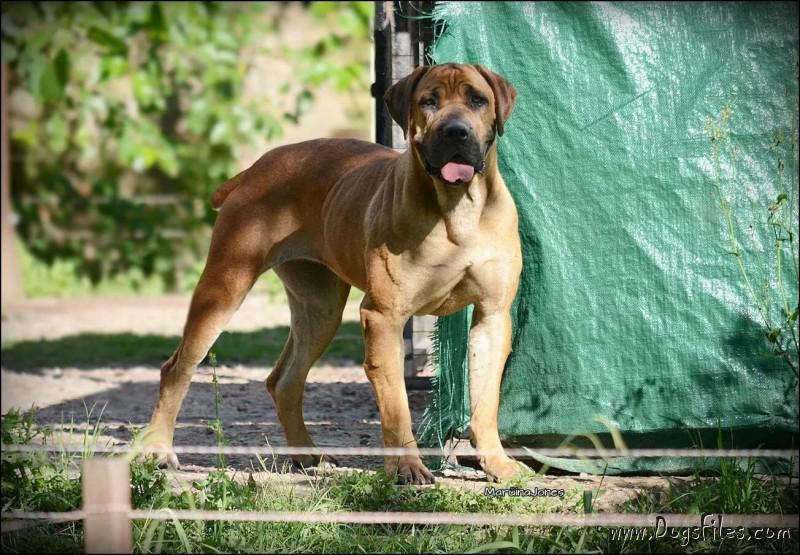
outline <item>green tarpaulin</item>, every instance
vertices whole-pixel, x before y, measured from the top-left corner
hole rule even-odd
[[[502,438],[525,446],[555,446],[572,434],[595,433],[610,447],[609,425],[619,430],[629,446],[653,447],[719,445],[782,447],[797,446],[797,326],[784,323],[797,306],[797,125],[798,9],[796,3],[556,3],[459,2],[438,4],[434,16],[445,25],[432,51],[434,62],[480,63],[505,76],[518,90],[517,106],[499,143],[501,170],[518,206],[524,255],[522,282],[513,307],[514,337],[501,391],[500,428]],[[470,310],[438,320],[437,343],[439,374],[423,437],[434,442],[463,431],[469,420],[465,359]],[[692,460],[612,460],[607,472],[690,469]],[[584,462],[545,459],[568,470],[598,470]],[[767,338],[766,316],[776,341],[786,352],[780,357]]]

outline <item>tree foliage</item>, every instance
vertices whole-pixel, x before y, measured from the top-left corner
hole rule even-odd
[[[335,32],[327,32],[313,47],[296,52],[266,51],[263,38],[280,30],[280,7],[270,3],[222,3],[206,2],[146,3],[3,3],[2,53],[11,70],[12,191],[21,234],[34,256],[49,262],[59,258],[77,261],[77,268],[94,280],[136,268],[147,274],[160,274],[169,285],[202,253],[214,215],[207,198],[219,184],[236,173],[237,148],[280,136],[284,126],[296,122],[311,105],[316,87],[330,82],[342,91],[364,86],[368,57],[346,64],[337,59],[337,49],[353,40],[368,37],[370,6],[364,2],[312,4],[310,10],[321,26],[336,18]],[[244,81],[256,55],[274,55],[291,56],[298,69],[292,93],[286,83],[279,94],[245,98]],[[287,93],[293,95],[292,110],[285,109]]]

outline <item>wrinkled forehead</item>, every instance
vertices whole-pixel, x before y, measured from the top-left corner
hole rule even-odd
[[[483,77],[473,66],[464,64],[445,64],[434,66],[425,74],[416,88],[415,95],[419,96],[426,93],[434,93],[441,97],[446,97],[462,95],[472,90],[488,95],[492,92],[489,85]]]

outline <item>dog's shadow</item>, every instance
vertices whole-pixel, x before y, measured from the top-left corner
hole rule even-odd
[[[213,428],[215,420],[215,393],[219,394],[218,412],[226,446],[286,446],[285,437],[277,416],[274,403],[267,393],[264,380],[221,376],[216,389],[207,377],[210,371],[207,365],[199,368],[178,417],[174,440],[177,446],[213,446],[219,443]],[[72,432],[71,436],[60,436],[58,443],[82,444],[84,430],[89,429],[90,444],[94,426],[100,424],[99,446],[106,445],[107,438],[128,445],[135,435],[145,428],[158,395],[159,384],[156,380],[142,381],[121,381],[106,389],[77,396],[37,410],[37,422],[59,431]],[[307,383],[304,404],[306,425],[314,441],[321,446],[380,447],[380,428],[378,412],[369,382],[342,381],[333,383]],[[217,465],[216,454],[179,454],[181,467],[189,471],[194,466],[209,468]],[[231,455],[225,457],[226,464],[235,469],[261,469],[261,463],[255,455]],[[383,459],[372,457],[336,457],[346,467],[379,468]],[[264,470],[281,470],[289,461],[289,456],[263,456]],[[270,369],[264,369],[265,378]]]
[[[64,399],[37,410],[37,422],[63,430],[73,428],[77,436],[71,439],[80,443],[83,430],[99,421],[104,424],[101,436],[128,443],[134,434],[147,423],[158,395],[159,384],[156,369],[169,357],[181,340],[178,336],[119,334],[81,334],[53,340],[23,341],[2,347],[3,371],[40,376],[62,388],[73,387],[66,374],[52,374],[55,368],[88,370],[88,379],[98,385],[83,391],[68,391]],[[225,332],[212,348],[218,363],[219,414],[227,445],[287,445],[273,403],[266,390],[265,380],[278,358],[289,331],[288,326],[278,326],[250,332]],[[377,447],[381,445],[379,415],[371,385],[347,370],[363,362],[363,340],[358,322],[348,321],[341,325],[335,338],[316,365],[330,367],[323,382],[314,382],[314,368],[306,385],[304,407],[306,425],[317,445]],[[198,368],[179,416],[175,436],[175,445],[215,445],[218,441],[210,425],[215,419],[215,389],[211,382],[211,368],[207,359]],[[382,468],[381,457],[336,457],[345,467]],[[184,454],[179,457],[182,466],[214,467],[218,461],[214,455]],[[408,391],[412,414],[417,423],[429,399],[429,391]],[[255,456],[229,456],[225,462],[237,469],[260,468],[260,463]],[[267,457],[263,458],[268,470],[282,469],[288,461],[287,456]],[[245,372],[237,373],[231,366],[245,366]],[[144,367],[151,372],[143,377],[138,367]],[[104,370],[104,374],[95,379],[92,372]],[[334,375],[337,369],[344,371],[339,379]],[[125,377],[127,371],[137,372],[136,376]]]

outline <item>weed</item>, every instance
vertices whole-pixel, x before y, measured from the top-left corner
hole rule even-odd
[[[226,445],[220,413],[220,404],[221,404],[219,383],[216,371],[218,365],[216,355],[212,350],[208,354],[208,360],[212,370],[212,386],[214,398],[213,404],[214,406],[214,419],[211,423],[206,423],[210,430],[214,432],[217,444],[221,447]],[[218,453],[218,469],[222,470],[226,467],[224,454]]]
[[[752,223],[745,228],[737,218],[731,196],[725,193],[721,181],[723,156],[736,187],[746,191],[750,186],[738,182],[736,167],[738,147],[730,144],[730,123],[734,110],[729,103],[713,118],[707,118],[706,128],[712,147],[712,166],[715,195],[722,213],[729,247],[750,300],[753,304],[763,325],[765,338],[772,352],[786,362],[794,373],[796,384],[800,376],[798,368],[799,302],[797,284],[800,276],[798,246],[796,205],[798,201],[797,178],[793,175],[788,185],[785,173],[787,148],[797,168],[798,158],[797,98],[795,98],[789,144],[785,132],[780,129],[774,133],[769,151],[775,160],[775,177],[772,184],[777,192],[774,199],[765,210],[751,201]],[[773,240],[772,250],[766,252],[767,260],[763,260],[759,248],[755,244],[755,237],[760,234]],[[748,234],[755,246],[749,249],[743,247],[739,237]],[[795,58],[795,72],[799,63]]]

